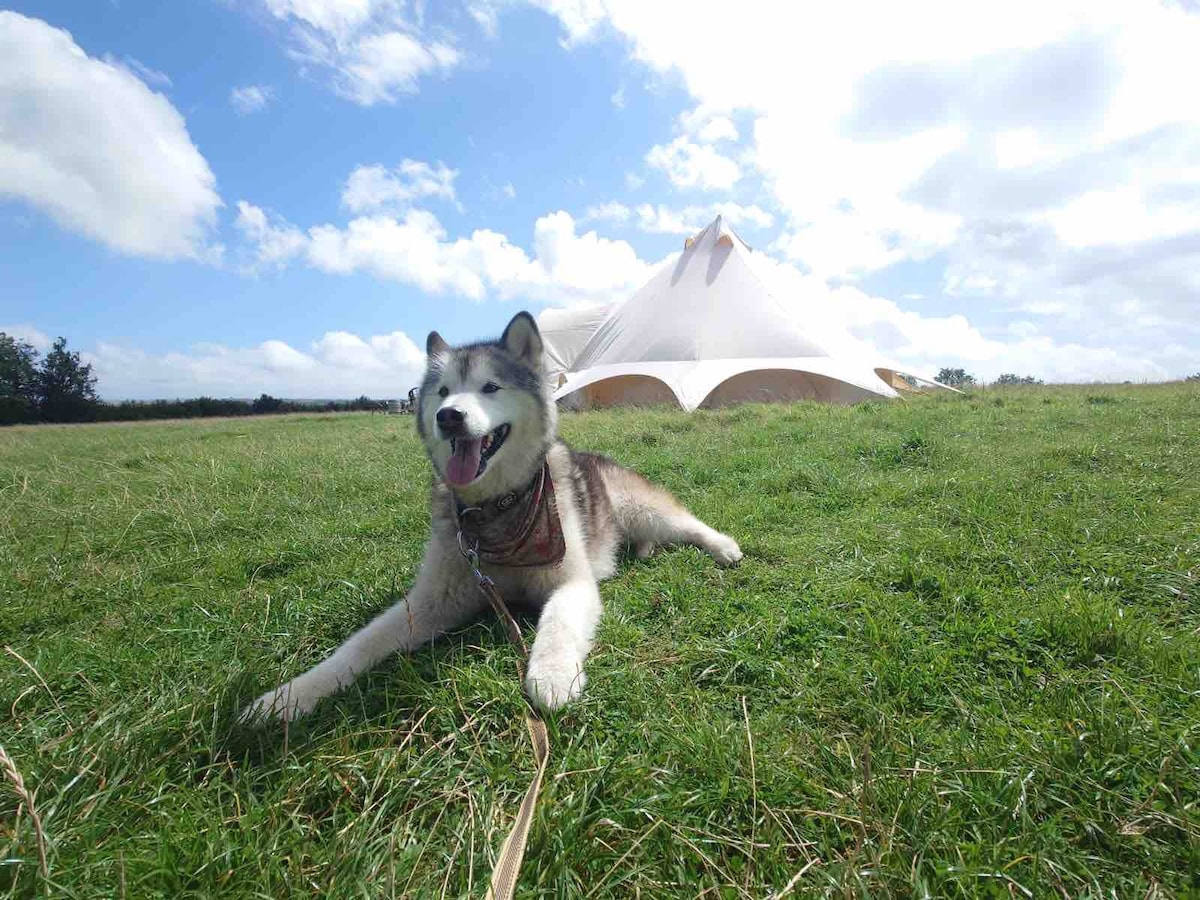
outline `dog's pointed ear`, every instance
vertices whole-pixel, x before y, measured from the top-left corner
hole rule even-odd
[[[500,344],[510,353],[535,368],[541,368],[543,364],[543,342],[535,320],[528,312],[522,311],[511,320],[501,337]]]
[[[449,346],[437,331],[431,331],[427,337],[426,348],[426,352],[428,357],[445,354],[450,350]]]

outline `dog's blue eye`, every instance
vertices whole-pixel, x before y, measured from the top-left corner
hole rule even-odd
[[[449,393],[448,387],[442,386],[438,392],[439,396],[443,398],[447,397]]]
[[[482,388],[482,392],[487,394],[494,393],[500,390],[499,386],[491,382],[487,382]]]

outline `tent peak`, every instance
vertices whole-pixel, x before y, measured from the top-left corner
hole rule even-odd
[[[714,220],[694,235],[686,239],[684,243],[685,252],[702,243],[710,237],[715,245],[723,242],[731,246],[736,243],[740,243],[744,249],[749,250],[753,249],[725,220],[722,214],[718,213]]]

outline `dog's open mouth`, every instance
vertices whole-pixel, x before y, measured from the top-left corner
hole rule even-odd
[[[509,434],[510,428],[509,424],[504,424],[480,438],[457,437],[451,439],[451,455],[446,467],[446,480],[454,486],[463,486],[482,476],[487,466],[488,461],[499,449]]]

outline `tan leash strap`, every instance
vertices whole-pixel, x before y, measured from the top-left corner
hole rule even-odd
[[[541,787],[550,758],[548,734],[545,723],[536,711],[527,706],[526,723],[537,767],[534,777],[521,803],[515,820],[499,852],[485,900],[511,900],[514,895],[528,837]],[[517,624],[492,581],[478,570],[478,558],[473,549],[464,549],[460,532],[460,546],[469,563],[481,589],[504,626],[509,640],[519,651],[518,674],[522,684],[524,680],[524,664],[528,657],[528,650]]]

